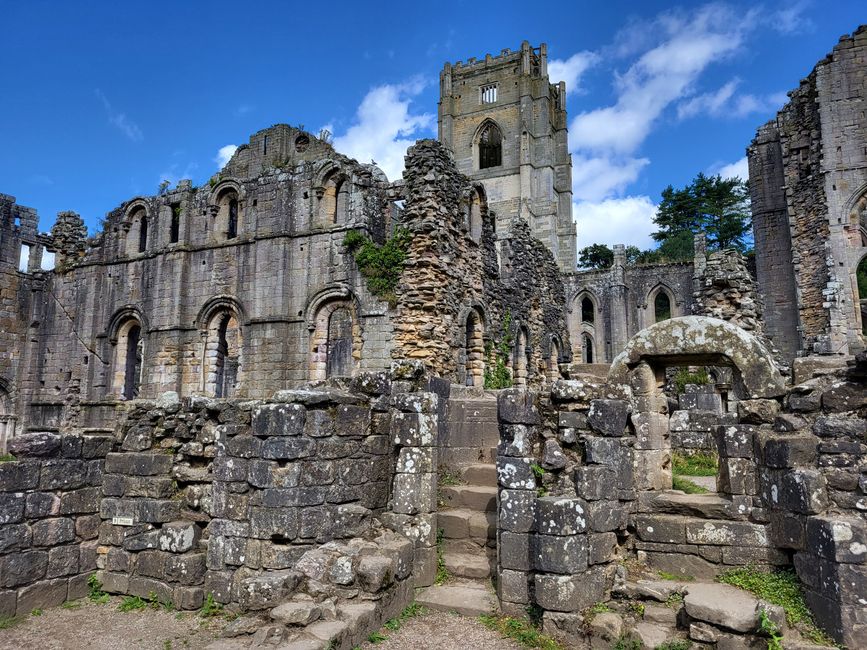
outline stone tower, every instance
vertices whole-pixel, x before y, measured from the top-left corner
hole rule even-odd
[[[465,63],[446,63],[440,75],[440,98],[438,114],[439,140],[453,152],[459,170],[484,185],[490,208],[495,212],[497,232],[500,237],[509,233],[513,217],[521,216],[529,223],[533,234],[550,248],[563,271],[574,270],[576,262],[576,229],[572,218],[571,195],[571,157],[568,150],[565,83],[549,84],[546,45],[534,48],[525,40],[517,53],[505,48],[496,58],[488,54],[482,62],[471,58]]]

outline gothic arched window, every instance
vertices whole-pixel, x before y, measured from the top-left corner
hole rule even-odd
[[[479,137],[478,149],[479,151],[479,168],[483,169],[500,166],[502,163],[502,135],[500,130],[494,123],[489,123],[484,126]]]

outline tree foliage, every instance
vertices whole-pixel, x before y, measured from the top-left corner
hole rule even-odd
[[[710,176],[699,173],[691,183],[682,189],[675,189],[670,185],[664,189],[654,222],[659,229],[652,234],[653,240],[660,242],[659,253],[669,260],[684,260],[692,258],[692,240],[694,235],[700,232],[706,233],[709,251],[733,248],[745,253],[747,249],[746,239],[751,226],[750,204],[747,183],[739,178],[723,179],[720,175]]]
[[[606,269],[612,267],[614,260],[614,250],[604,244],[593,244],[584,248],[579,251],[579,256],[578,267],[584,269]],[[648,255],[654,251],[641,251],[637,246],[627,246],[625,251],[627,263],[631,264],[642,263],[655,260],[648,259]]]

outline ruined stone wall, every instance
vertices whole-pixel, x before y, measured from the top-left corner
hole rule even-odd
[[[867,124],[862,107],[865,96],[864,65],[867,55],[867,29],[863,26],[844,38],[790,94],[790,101],[778,114],[776,120],[762,127],[748,152],[750,159],[750,181],[753,203],[760,290],[768,305],[768,331],[790,357],[796,340],[799,352],[826,354],[853,354],[863,349],[862,322],[855,271],[865,254],[864,188],[867,184],[867,154],[863,145],[867,140]],[[794,268],[793,289],[786,267],[789,255]],[[797,305],[797,326],[792,321],[792,295]],[[788,221],[788,237],[777,228]]]
[[[546,628],[565,630],[581,627],[581,611],[607,598],[614,581],[614,561],[618,556],[618,535],[624,535],[636,493],[633,477],[643,471],[642,465],[634,466],[634,435],[628,428],[629,407],[622,390],[599,383],[556,381],[550,394],[544,396],[516,389],[501,392],[498,399],[501,440],[497,450],[498,498],[498,593],[504,613],[520,616],[529,606],[543,610]]]
[[[582,358],[582,344],[581,335],[585,332],[593,338],[595,363],[609,363],[622,349],[628,339],[636,333],[655,322],[654,299],[657,292],[665,291],[671,299],[672,316],[691,314],[692,303],[693,264],[686,263],[660,264],[623,266],[621,273],[615,269],[574,272],[563,276],[566,288],[569,329],[574,360],[577,364]],[[591,324],[582,321],[581,299],[588,295],[595,305],[596,320]]]
[[[10,450],[18,460],[0,462],[0,617],[28,616],[34,609],[56,605],[85,596],[89,591],[87,580],[97,567],[100,522],[99,509],[105,456],[113,449],[115,442],[111,437],[84,435],[61,435],[46,433],[15,438],[10,444]]]
[[[236,348],[238,396],[263,397],[279,389],[324,377],[329,313],[334,306],[346,307],[353,318],[352,371],[382,370],[391,362],[388,305],[372,295],[342,243],[348,229],[359,229],[381,239],[392,210],[385,196],[386,178],[373,166],[359,164],[335,152],[327,143],[281,124],[255,134],[209,184],[195,189],[187,181],[156,196],[135,198],[109,214],[101,232],[85,252],[72,216],[63,214],[55,238],[60,246],[58,270],[48,275],[31,300],[16,303],[19,320],[36,325],[23,351],[18,413],[35,428],[56,428],[62,425],[85,426],[89,404],[119,397],[122,391],[123,325],[132,319],[141,325],[141,379],[138,396],[153,398],[168,389],[186,395],[208,394],[208,339],[214,347],[219,314],[232,314],[239,329]],[[236,237],[229,236],[229,197],[236,197]]]
[[[550,368],[553,340],[558,344],[560,361],[569,358],[564,311],[564,291],[553,257],[542,243],[532,237],[528,225],[519,220],[513,224],[510,235],[499,239],[499,253],[493,223],[484,196],[480,197],[480,233],[476,242],[469,226],[471,201],[485,191],[458,172],[448,151],[435,141],[422,140],[408,151],[404,176],[405,205],[400,224],[409,230],[411,236],[408,255],[397,291],[398,300],[394,322],[394,357],[421,360],[432,372],[460,383],[467,383],[467,317],[475,309],[481,318],[485,341],[489,348],[505,338],[503,329],[508,317],[511,327],[510,335],[515,339],[522,327],[527,333],[528,381],[534,384],[542,382]]]
[[[753,278],[746,265],[742,255],[736,249],[711,252],[707,257],[701,274],[697,276],[694,294],[692,313],[699,315],[725,320],[757,336],[763,336],[762,313]]]

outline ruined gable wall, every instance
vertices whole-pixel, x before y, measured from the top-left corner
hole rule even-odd
[[[556,335],[567,346],[563,287],[551,252],[531,236],[525,223],[516,220],[510,237],[501,241],[500,262],[495,246],[494,223],[483,200],[481,208],[482,229],[479,243],[474,242],[467,229],[465,203],[474,190],[468,178],[458,172],[448,151],[436,141],[422,140],[409,150],[404,174],[406,202],[401,224],[411,232],[411,243],[398,291],[397,315],[394,319],[394,357],[421,360],[432,371],[444,377],[464,381],[458,375],[465,338],[466,317],[471,308],[479,307],[483,316],[486,342],[493,343],[503,338],[502,328],[508,314],[514,331],[519,326],[527,327],[531,357],[537,370],[550,352],[551,336]],[[542,373],[532,373],[531,382],[542,382]],[[568,357],[568,350],[561,348],[561,355]]]

